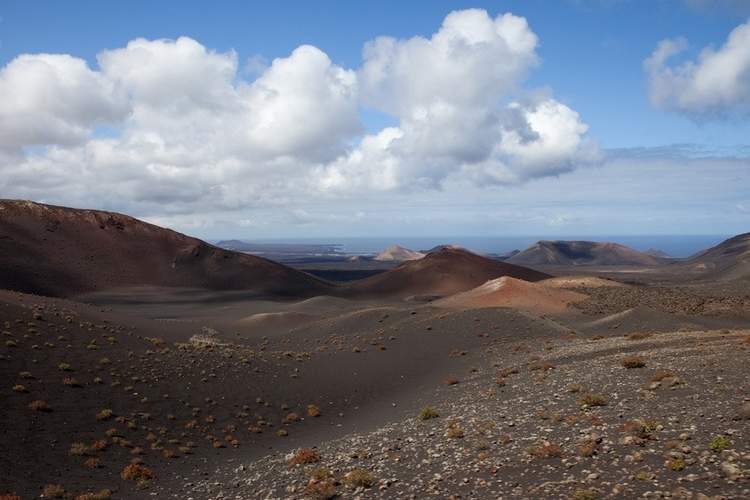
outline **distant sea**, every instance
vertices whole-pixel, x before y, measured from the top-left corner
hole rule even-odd
[[[661,250],[674,257],[688,257],[700,251],[715,245],[732,235],[665,235],[615,236],[599,235],[563,236],[545,235],[543,236],[452,236],[418,237],[399,236],[387,237],[345,237],[260,239],[247,240],[259,243],[318,244],[332,244],[338,246],[339,251],[353,255],[375,254],[392,245],[398,245],[415,250],[426,250],[442,244],[451,244],[463,247],[476,252],[502,254],[516,249],[522,250],[540,240],[583,240],[616,242],[643,251],[651,248]]]

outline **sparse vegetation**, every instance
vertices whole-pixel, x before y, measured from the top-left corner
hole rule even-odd
[[[546,459],[557,458],[562,457],[563,453],[562,449],[559,445],[546,441],[542,443],[529,449],[529,454],[535,458],[542,459]]]
[[[96,414],[96,418],[98,421],[102,421],[111,419],[114,415],[114,414],[113,410],[112,410],[108,408],[102,410]]]
[[[638,356],[629,356],[622,359],[620,363],[623,367],[628,369],[641,368],[646,366],[646,362],[642,357]]]
[[[682,458],[670,458],[666,463],[667,468],[673,471],[678,472],[684,470],[686,466],[686,461]]]
[[[321,414],[320,408],[317,405],[313,404],[309,404],[307,407],[307,415],[314,418],[320,416]]]
[[[29,392],[26,386],[19,384],[15,385],[14,385],[12,389],[14,392],[21,393],[27,393]]]
[[[63,486],[58,484],[48,484],[43,488],[42,493],[43,498],[63,498],[65,495],[65,490]]]
[[[88,447],[85,443],[81,442],[75,442],[71,444],[69,454],[75,456],[82,456],[86,455],[89,451]]]
[[[311,448],[302,448],[294,453],[288,460],[288,464],[291,466],[294,466],[302,464],[307,464],[316,463],[320,461],[321,457],[319,453],[315,450]]]
[[[593,407],[597,407],[606,406],[607,400],[605,396],[598,394],[593,393],[589,393],[584,395],[579,398],[579,403],[583,406]]]
[[[435,408],[430,406],[426,406],[420,411],[419,416],[419,420],[427,420],[439,417],[439,414]]]
[[[46,401],[42,400],[35,400],[28,404],[28,407],[30,410],[42,412],[51,412],[52,410]]]
[[[152,470],[141,464],[135,463],[131,463],[124,468],[121,472],[120,475],[122,479],[135,481],[141,483],[149,481],[154,478],[154,474]]]
[[[729,439],[725,436],[716,436],[710,441],[709,447],[712,451],[717,452],[721,452],[729,448],[731,444]]]
[[[345,474],[344,478],[344,482],[348,485],[352,487],[358,487],[369,488],[373,486],[375,482],[373,475],[365,469],[361,468],[356,468]]]

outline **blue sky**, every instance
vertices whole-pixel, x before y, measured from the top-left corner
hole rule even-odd
[[[264,200],[261,193],[232,194],[222,206],[182,203],[205,187],[208,175],[180,178],[184,189],[179,193],[150,198],[129,192],[101,198],[88,195],[94,184],[77,184],[75,198],[50,191],[4,188],[8,195],[31,195],[44,201],[87,204],[128,211],[152,220],[205,236],[267,236],[361,234],[362,216],[370,224],[383,219],[395,207],[405,206],[413,214],[425,211],[446,216],[427,223],[429,235],[444,230],[523,233],[528,231],[578,234],[658,232],[727,233],[747,230],[750,205],[747,152],[750,127],[746,111],[745,93],[721,109],[674,104],[680,96],[677,89],[661,105],[654,105],[644,64],[661,40],[685,37],[690,45],[660,69],[675,68],[685,61],[698,61],[701,49],[721,49],[731,31],[747,22],[750,10],[737,1],[665,0],[603,0],[430,2],[224,2],[207,8],[201,2],[44,2],[7,0],[0,5],[0,68],[23,54],[66,54],[85,60],[93,72],[99,70],[98,56],[102,51],[120,49],[136,38],[152,40],[188,37],[217,54],[236,53],[237,68],[234,80],[249,84],[278,58],[287,58],[299,45],[310,44],[326,54],[333,66],[357,73],[363,66],[363,45],[383,35],[402,41],[420,36],[430,40],[451,11],[473,8],[485,9],[490,19],[508,12],[525,19],[538,40],[534,54],[539,60],[515,80],[525,93],[545,93],[576,113],[587,126],[586,139],[596,144],[601,156],[595,161],[578,151],[562,166],[527,175],[512,169],[513,181],[493,180],[488,191],[463,184],[469,168],[436,180],[432,173],[409,179],[409,183],[435,183],[425,190],[383,189],[337,196],[317,191],[279,202]],[[671,203],[640,202],[638,191],[648,186],[635,183],[631,192],[609,196],[622,201],[608,206],[606,193],[595,206],[582,194],[578,200],[556,196],[593,168],[601,189],[618,189],[626,159],[643,183],[654,155],[661,157],[656,181],[664,186],[681,186]],[[356,102],[361,129],[343,132],[341,141],[355,149],[364,134],[376,135],[387,126],[408,130],[411,117],[393,111],[393,105],[371,97]],[[107,118],[89,126],[92,139],[124,135],[134,124]],[[539,220],[514,231],[515,218],[502,214],[540,211]],[[409,234],[414,231],[414,215],[377,231]],[[19,175],[43,167],[21,164],[15,155],[0,168]],[[488,210],[497,210],[503,224],[467,224]],[[652,216],[642,213],[629,220],[625,213],[629,203],[648,205]],[[615,228],[596,217],[585,218],[584,210],[608,213],[619,223]],[[27,155],[40,149],[63,147],[39,141],[20,145]],[[317,165],[343,153],[325,151],[306,159]],[[708,192],[702,189],[706,169],[716,169]],[[279,172],[277,161],[265,171],[253,164],[248,172]],[[696,160],[702,162],[680,172],[676,164]],[[55,151],[44,160],[60,162],[64,152]],[[517,90],[501,97],[505,102],[518,98]],[[273,225],[256,225],[261,218],[277,220]],[[600,177],[611,171],[611,183]],[[705,192],[705,204],[694,196]],[[685,212],[673,213],[676,204]],[[673,78],[664,85],[681,83]],[[504,65],[500,58],[491,64]]]

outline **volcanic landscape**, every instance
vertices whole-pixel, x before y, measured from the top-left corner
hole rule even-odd
[[[558,498],[582,500],[601,498],[750,498],[750,233],[737,236],[684,260],[604,242],[543,241],[510,256],[486,256],[448,245],[429,250],[392,247],[376,258],[288,265],[204,242],[118,213],[58,207],[28,201],[0,200],[0,479],[0,498],[158,498],[195,499],[296,498]]]

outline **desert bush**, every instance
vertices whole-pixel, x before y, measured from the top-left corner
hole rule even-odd
[[[321,414],[320,408],[317,405],[313,404],[309,404],[307,407],[307,415],[310,417],[319,417]]]
[[[82,387],[82,385],[73,377],[65,377],[62,382],[63,382],[63,385],[71,387],[78,388]]]
[[[599,497],[596,491],[589,489],[582,489],[578,488],[570,495],[570,500],[595,500]]]
[[[675,373],[669,370],[662,369],[657,371],[650,379],[651,382],[660,382],[666,379],[671,378],[676,378],[677,376]]]
[[[593,393],[589,393],[584,395],[579,398],[579,404],[591,407],[597,407],[606,406],[607,402],[606,398],[602,395]]]
[[[17,384],[15,385],[14,385],[12,389],[14,392],[21,393],[27,393],[29,392],[25,385]]]
[[[88,447],[85,443],[79,442],[72,443],[69,451],[70,455],[78,456],[82,456],[86,455],[89,451]]]
[[[96,414],[96,419],[100,421],[108,420],[112,418],[114,416],[114,412],[111,409],[107,408],[102,410]]]
[[[681,458],[670,458],[666,463],[667,468],[673,471],[678,472],[684,470],[686,466],[686,462]]]
[[[529,454],[535,458],[543,459],[558,458],[562,456],[563,452],[562,448],[559,445],[546,441],[542,443],[529,449]]]
[[[316,463],[320,461],[321,457],[319,453],[315,450],[311,448],[302,448],[294,453],[288,460],[288,465],[293,466],[303,464],[307,464]]]
[[[98,492],[89,492],[80,494],[75,497],[75,500],[107,500],[111,499],[112,495],[111,491],[107,489],[103,489]]]
[[[642,357],[638,356],[629,356],[622,359],[620,363],[623,367],[628,369],[641,368],[646,366],[646,362]]]
[[[463,438],[465,434],[463,430],[458,423],[453,423],[448,426],[446,433],[446,437],[454,439],[458,439]]]
[[[284,437],[288,436],[288,431],[287,431],[284,429],[280,429],[276,431],[276,436],[279,437]]]
[[[352,470],[346,474],[343,479],[346,484],[352,487],[360,487],[369,488],[373,486],[375,482],[373,475],[365,469],[357,468]]]
[[[23,371],[19,373],[19,377],[23,379],[32,379],[34,378],[32,374],[30,372],[26,371]]]
[[[43,488],[42,495],[45,498],[63,498],[65,494],[65,490],[63,486],[58,484],[48,484]]]
[[[291,412],[286,415],[283,419],[284,423],[291,423],[296,422],[300,420],[300,418],[298,414],[294,412]]]
[[[319,480],[311,480],[304,488],[303,492],[306,497],[317,500],[329,500],[337,497],[338,495],[335,481],[331,479]]]
[[[723,436],[717,436],[712,439],[709,445],[710,449],[715,452],[720,452],[728,449],[730,445],[730,441],[727,437]]]
[[[91,469],[95,469],[99,467],[100,463],[99,458],[92,457],[84,461],[84,466]]]
[[[66,363],[61,363],[58,365],[58,369],[61,371],[73,371],[72,367],[70,364]]]
[[[53,410],[49,406],[46,401],[42,400],[35,400],[28,404],[28,407],[30,410],[44,412],[50,412]]]
[[[622,426],[622,432],[629,434],[641,440],[653,439],[654,435],[658,428],[659,422],[655,420],[636,419],[636,420],[625,421]]]
[[[642,340],[650,337],[654,335],[652,333],[644,332],[636,332],[626,335],[627,340],[633,340],[631,341]]]
[[[148,481],[154,478],[153,471],[145,466],[141,465],[142,464],[131,463],[122,470],[120,475],[122,479],[126,480],[141,481]]]
[[[108,445],[108,444],[106,439],[101,439],[93,442],[92,443],[89,447],[92,451],[102,451],[106,449]]]
[[[592,439],[586,439],[578,444],[577,449],[580,455],[584,457],[590,457],[596,454],[597,448],[597,442]]]
[[[439,417],[439,414],[435,408],[430,406],[426,406],[420,411],[419,416],[419,420],[427,420]]]
[[[455,385],[459,383],[459,379],[458,379],[454,377],[449,377],[445,379],[444,382],[447,385]]]

